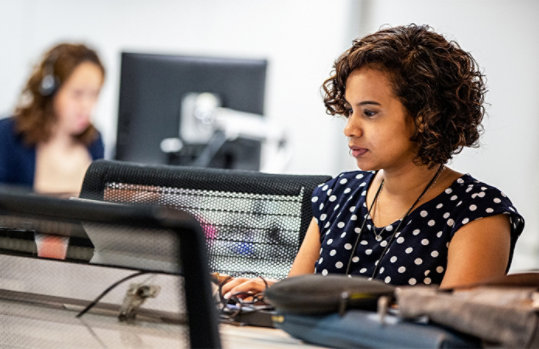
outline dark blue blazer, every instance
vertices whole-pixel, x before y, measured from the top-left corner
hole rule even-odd
[[[0,119],[0,184],[8,184],[29,187],[33,187],[36,161],[36,147],[26,145],[23,141],[22,135],[16,133],[15,128],[15,121],[13,117]],[[89,145],[88,150],[93,161],[104,157],[104,145],[100,134],[99,133],[97,139]]]

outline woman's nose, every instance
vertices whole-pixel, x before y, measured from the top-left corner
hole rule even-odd
[[[89,113],[92,112],[97,102],[97,98],[94,95],[90,94],[86,94],[81,100],[81,105],[84,110]]]
[[[344,128],[344,135],[349,138],[352,137],[360,137],[362,134],[362,129],[360,123],[358,119],[355,115],[354,113],[353,113],[348,116],[345,127]]]

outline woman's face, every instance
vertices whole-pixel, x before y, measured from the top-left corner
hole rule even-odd
[[[395,96],[386,72],[367,67],[363,67],[353,71],[349,76],[346,82],[345,98],[350,109],[344,133],[349,139],[350,154],[355,157],[359,168],[366,171],[384,169],[384,170],[397,169],[411,164],[417,153],[417,145],[409,139],[414,133],[415,127],[412,119],[399,99]]]
[[[82,133],[90,125],[91,119],[91,114],[97,101],[103,82],[103,75],[99,66],[91,62],[82,62],[73,71],[67,80],[61,86],[54,98],[54,109],[57,123],[55,126],[56,131],[74,136]]]

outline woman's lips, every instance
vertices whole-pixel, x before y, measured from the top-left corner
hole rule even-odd
[[[350,147],[350,154],[354,157],[359,157],[365,154],[368,150],[367,148],[355,147]]]

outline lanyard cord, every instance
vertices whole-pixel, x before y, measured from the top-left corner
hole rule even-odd
[[[433,185],[441,173],[445,165],[441,164],[435,174],[418,197],[403,216],[397,227],[394,231],[390,238],[379,259],[375,263],[375,268],[371,277],[372,279],[378,273],[381,263],[381,261],[385,256],[391,244],[404,222],[406,218],[432,185]],[[348,261],[346,270],[344,274],[348,275],[353,257],[355,252],[361,236],[366,222],[375,203],[380,193],[384,183],[383,179],[376,193],[370,208],[369,209],[367,215],[365,217],[353,247]]]
[[[383,178],[382,180],[379,187],[376,192],[370,207],[369,208],[366,216],[365,216],[359,231],[353,247],[351,250],[351,254],[348,260],[347,266],[345,272],[346,276],[347,274],[348,276],[352,261],[352,260],[358,244],[365,225],[367,220],[376,201],[382,189],[384,182]]]

